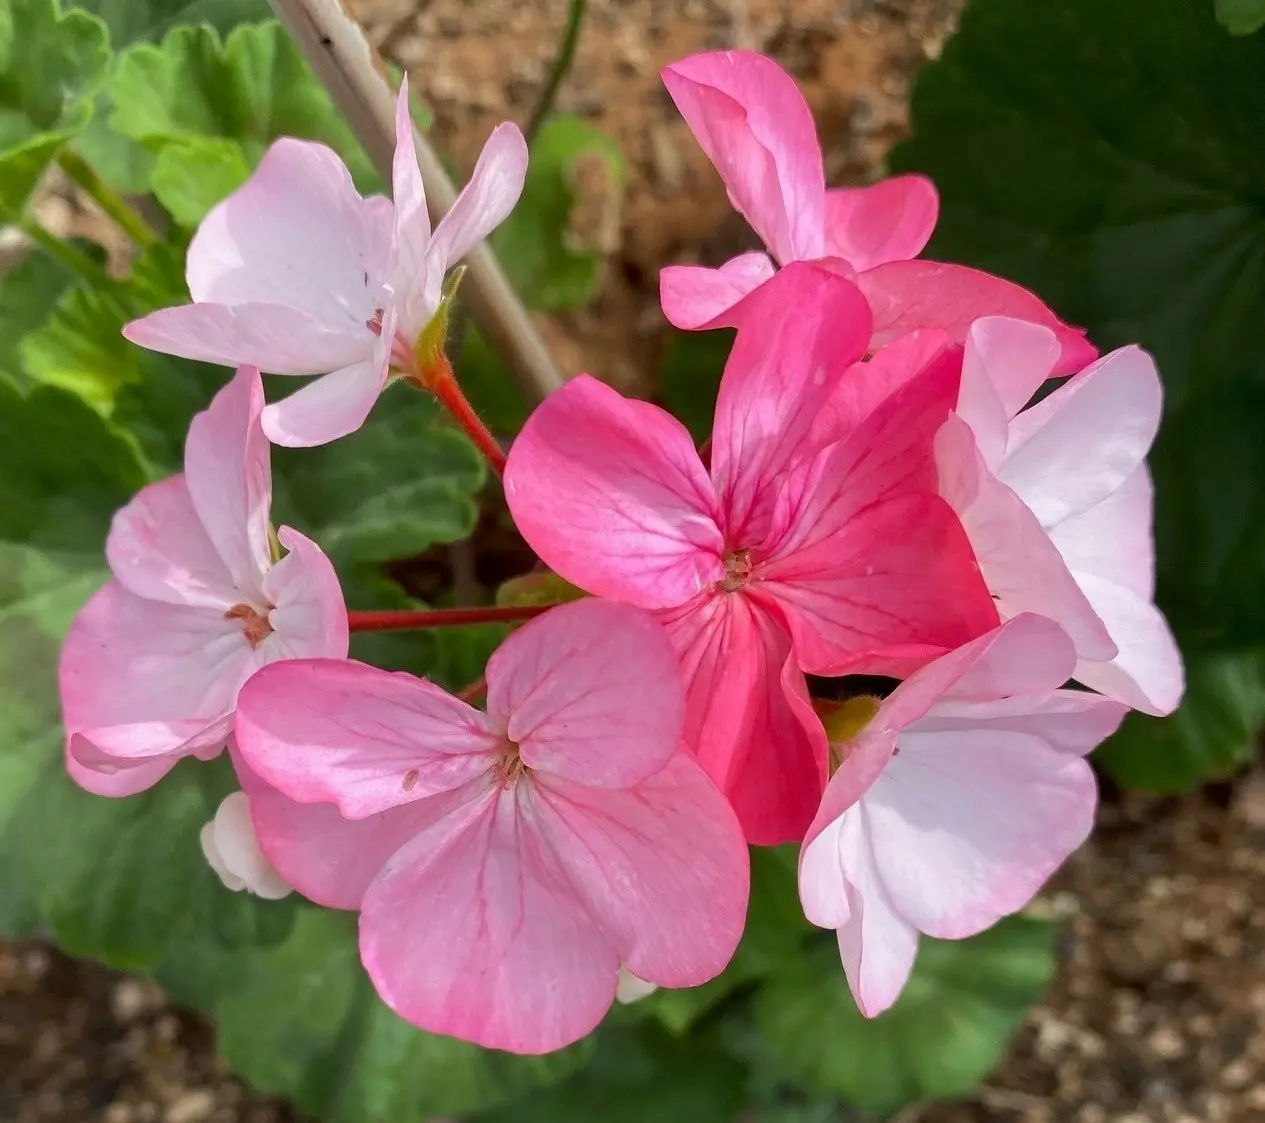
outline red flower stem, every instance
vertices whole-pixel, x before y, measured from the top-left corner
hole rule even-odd
[[[461,690],[455,695],[462,700],[472,704],[484,696],[487,690],[487,683],[483,675]]]
[[[456,608],[431,610],[365,611],[348,611],[349,630],[354,633],[428,628],[522,621],[539,615],[554,606],[531,605],[533,606]]]
[[[503,475],[506,462],[506,456],[499,443],[479,417],[461,390],[447,357],[441,352],[438,357],[435,369],[426,373],[421,383],[440,403],[468,436],[499,478]]]
[[[709,436],[698,448],[698,454],[700,459],[705,467],[710,468],[712,448],[712,438]]]

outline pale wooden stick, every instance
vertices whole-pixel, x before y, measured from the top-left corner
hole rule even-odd
[[[394,141],[395,94],[381,64],[358,23],[337,0],[269,0],[273,10],[318,75],[380,173],[390,183]],[[489,248],[483,244],[465,258],[468,269],[462,290],[473,318],[528,397],[538,401],[564,382],[533,322]],[[432,223],[452,206],[456,191],[427,139],[415,129],[415,144]]]

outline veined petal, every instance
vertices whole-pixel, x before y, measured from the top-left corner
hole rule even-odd
[[[383,1000],[404,1019],[425,1030],[516,1053],[539,1054],[562,1048],[592,1031],[613,1003],[620,965],[618,951],[596,923],[514,788],[488,788],[463,808],[431,825],[394,856],[363,898],[360,927],[360,958]]]
[[[677,662],[670,640],[652,616],[638,609],[608,601],[588,599],[558,606],[512,633],[487,662],[487,712],[493,719],[507,723],[507,736],[519,746],[523,763],[534,771],[598,788],[628,788],[659,772],[678,751],[685,705]]]
[[[361,199],[341,158],[325,145],[286,137],[272,143],[250,180],[207,214],[190,245],[187,261],[187,281],[194,302],[233,305],[260,303],[284,305],[301,312],[328,331],[369,338],[365,323],[373,317],[388,261],[391,237],[391,211],[378,199]],[[355,360],[342,356],[320,369],[331,370]],[[261,358],[247,357],[241,360],[261,364]]]
[[[955,342],[963,342],[972,323],[984,316],[1006,316],[1046,326],[1055,332],[1061,348],[1060,362],[1052,374],[1061,375],[1079,370],[1097,357],[1097,350],[1086,340],[1082,331],[1065,325],[1034,295],[1019,286],[989,274],[962,266],[923,260],[884,263],[859,275],[857,283],[871,304],[874,316],[874,346],[880,346],[915,329],[938,328],[946,331]]]
[[[319,377],[288,396],[265,407],[262,414],[262,426],[269,440],[276,444],[288,447],[313,447],[332,442],[357,430],[362,426],[387,383],[388,371],[387,358],[380,347],[377,353],[369,359]]]
[[[532,414],[510,450],[504,480],[506,499],[519,531],[544,562],[565,579],[593,593],[646,608],[680,605],[724,576],[715,494],[686,429],[670,415],[654,406],[630,400],[586,375],[580,375],[545,400]]]
[[[331,802],[348,818],[361,819],[380,811],[460,787],[492,768],[502,741],[485,715],[427,681],[402,673],[386,672],[351,660],[301,659],[274,663],[262,669],[247,685],[238,701],[236,739],[242,756],[254,771],[285,795],[302,803]]]
[[[888,262],[912,259],[926,246],[938,218],[938,195],[932,181],[920,175],[902,175],[888,178],[868,186],[828,190],[825,197],[825,252],[846,259],[859,272]]]
[[[704,152],[719,172],[733,206],[747,219],[780,264],[823,256],[824,246],[825,191],[821,152],[812,115],[793,79],[771,59],[749,51],[726,51],[697,54],[666,66],[660,73],[665,86]]]
[[[757,251],[736,256],[717,268],[698,266],[668,266],[661,269],[659,278],[660,300],[664,316],[676,327],[683,330],[693,330],[731,326],[730,310],[747,295],[775,274],[775,267],[767,255]]]
[[[291,528],[284,526],[278,530],[278,541],[288,552],[270,571],[262,583],[267,602],[274,606],[268,616],[274,632],[263,641],[269,660],[314,657],[342,658],[347,655],[349,643],[348,615],[338,579],[332,564],[315,543]]]
[[[731,808],[689,754],[681,750],[658,772],[627,791],[599,790],[557,777],[542,777],[528,788],[534,824],[569,875],[588,911],[620,954],[623,964],[639,978],[663,986],[698,986],[719,974],[733,956],[745,924],[749,881],[749,853]]]

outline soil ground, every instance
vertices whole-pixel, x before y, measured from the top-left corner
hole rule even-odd
[[[1258,768],[1227,784],[1177,800],[1108,797],[1094,838],[1058,877],[1040,905],[1068,919],[1062,972],[1044,1003],[1034,1009],[996,1075],[968,1100],[911,1107],[899,1123],[1259,1123],[1265,1119],[1265,774]],[[960,0],[592,0],[575,64],[557,100],[558,110],[581,114],[619,138],[628,162],[628,184],[618,197],[602,181],[591,185],[575,220],[575,238],[608,254],[602,288],[591,308],[541,321],[553,349],[568,372],[584,369],[629,389],[649,389],[667,331],[657,307],[657,270],[669,262],[717,262],[753,242],[658,84],[660,65],[701,48],[743,46],[773,55],[801,81],[816,115],[832,183],[862,183],[881,175],[885,152],[906,130],[910,79],[923,59],[937,54]],[[258,1098],[223,1071],[207,1024],[170,1007],[152,985],[61,956],[41,944],[0,944],[0,1123],[297,1123],[284,1105]],[[491,126],[508,116],[523,124],[531,113],[565,18],[563,0],[350,0],[383,51],[405,65],[436,113],[436,135],[461,166],[469,168]],[[60,198],[45,217],[63,231],[93,234],[92,216]]]

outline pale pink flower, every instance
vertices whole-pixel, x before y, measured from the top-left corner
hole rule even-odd
[[[959,522],[937,491],[932,441],[957,397],[961,355],[944,354],[894,395],[859,419],[849,371],[869,342],[868,311],[855,285],[829,271],[802,262],[790,266],[749,296],[718,395],[709,475],[683,426],[658,407],[627,399],[586,375],[574,379],[535,410],[510,451],[504,480],[507,500],[519,531],[550,569],[585,590],[655,611],[676,645],[687,683],[686,741],[733,804],[750,841],[766,845],[799,840],[811,819],[827,777],[824,735],[809,702],[803,673],[903,673],[995,626],[997,617]]]
[[[963,266],[913,259],[926,245],[938,217],[938,198],[932,182],[919,175],[897,176],[863,188],[826,189],[821,154],[812,115],[793,79],[770,58],[746,50],[699,53],[665,67],[661,76],[679,111],[723,180],[731,202],[762,239],[772,258],[756,251],[738,256],[716,269],[693,266],[672,266],[661,270],[661,300],[665,315],[676,326],[687,330],[735,324],[736,302],[789,262],[828,259],[854,278],[873,309],[873,348],[918,328],[941,327],[960,343],[969,324],[982,315],[1003,314],[1046,324],[1059,334],[1062,371],[1076,370],[1097,355],[1080,331],[1065,326],[1036,296],[1005,280]]]
[[[300,656],[346,656],[349,622],[333,566],[315,544],[289,527],[279,528],[278,541],[290,553],[274,562],[270,540],[271,479],[268,443],[258,423],[264,400],[259,371],[244,366],[191,423],[186,444],[184,473],[144,488],[114,519],[105,550],[114,578],[92,597],[72,623],[60,658],[60,683],[68,769],[78,784],[97,794],[121,796],[147,789],[187,755],[208,759],[220,753],[231,730],[238,691],[251,674],[268,662]]]
[[[235,892],[245,890],[265,899],[281,899],[292,891],[291,886],[280,876],[260,850],[252,822],[248,797],[243,790],[225,797],[212,820],[203,827],[200,833],[201,848],[208,863],[226,887]]]
[[[225,365],[248,363],[273,374],[324,375],[264,411],[263,426],[272,442],[294,446],[320,445],[358,429],[393,372],[414,373],[414,346],[438,308],[445,273],[506,218],[521,194],[527,163],[526,143],[517,127],[507,122],[494,129],[463,192],[432,233],[416,157],[405,81],[398,100],[392,201],[380,196],[360,197],[341,158],[324,145],[290,138],[275,141],[250,179],[206,216],[189,247],[186,277],[193,304],[160,310],[125,327],[129,340],[152,350]]]
[[[512,634],[488,662],[486,714],[423,680],[346,661],[294,661],[265,669],[244,689],[237,719],[237,744],[248,765],[277,790],[259,798],[244,777],[262,850],[297,890],[326,906],[360,909],[360,956],[379,993],[397,1013],[420,1028],[515,1052],[540,1053],[563,1047],[593,1030],[615,999],[623,968],[645,981],[669,987],[696,986],[720,973],[732,955],[744,926],[748,886],[748,856],[733,812],[680,741],[683,703],[675,657],[663,632],[649,616],[627,606],[589,599],[558,607]]]
[[[1078,658],[1073,677],[1085,685],[1150,714],[1170,713],[1184,690],[1180,655],[1166,621],[1154,604],[1154,549],[1152,537],[1152,489],[1145,459],[1155,437],[1161,413],[1162,386],[1152,358],[1137,346],[1124,347],[1099,359],[1035,405],[1023,408],[1056,368],[1060,348],[1052,332],[1040,326],[1002,318],[986,318],[972,326],[967,341],[958,416],[938,438],[944,493],[961,517],[1003,619],[1031,610],[1057,621],[1075,642]]]
[[[1058,689],[1074,667],[1072,643],[1052,621],[1026,613],[921,669],[894,690],[856,737],[832,748],[841,759],[800,853],[799,885],[806,916],[816,925],[837,930],[839,949],[850,988],[863,1015],[876,1016],[895,1002],[912,969],[920,933],[945,940],[970,937],[1026,905],[1057,867],[1086,839],[1093,823],[1097,788],[1091,767],[1081,758],[1116,729],[1127,708],[1089,692]]]

